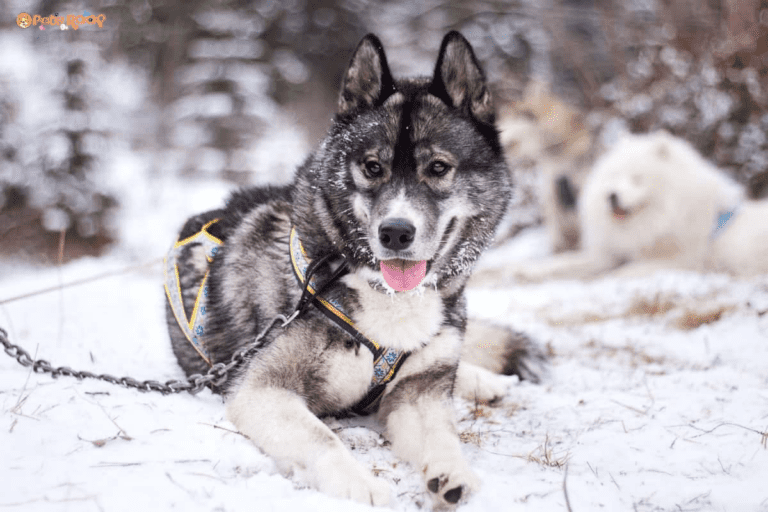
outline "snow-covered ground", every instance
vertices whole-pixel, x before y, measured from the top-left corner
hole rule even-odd
[[[550,372],[542,384],[520,383],[497,408],[456,400],[456,413],[465,453],[484,485],[460,510],[468,511],[567,511],[566,492],[572,511],[768,511],[768,276],[747,281],[677,272],[632,280],[607,278],[588,283],[560,282],[470,291],[470,313],[525,330],[550,351]],[[329,498],[279,474],[274,464],[226,421],[221,398],[212,394],[162,396],[89,381],[35,374],[0,353],[0,510],[48,511],[153,510],[362,511],[371,507]],[[162,380],[182,377],[170,349],[163,317],[162,271],[158,261],[186,215],[219,204],[226,191],[222,184],[183,185],[170,181],[153,184],[149,194],[136,193],[124,201],[125,215],[119,222],[124,243],[103,258],[75,261],[60,268],[38,268],[22,262],[0,262],[0,301],[31,291],[151,261],[155,263],[86,284],[0,305],[0,326],[7,328],[11,340],[55,365],[121,376]],[[372,417],[329,422],[360,461],[392,485],[392,509],[408,512],[430,507],[419,470],[394,459],[379,425]],[[542,230],[525,233],[486,261],[539,256],[547,251]]]

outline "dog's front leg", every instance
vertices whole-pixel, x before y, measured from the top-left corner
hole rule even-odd
[[[479,488],[479,481],[469,467],[462,454],[454,418],[454,413],[451,395],[456,373],[456,364],[434,366],[422,372],[409,375],[399,380],[390,393],[382,399],[380,414],[386,424],[388,436],[397,455],[423,471],[427,489],[432,493],[437,505],[452,505]]]
[[[374,505],[387,505],[390,492],[387,483],[376,478],[351,456],[340,440],[328,427],[309,410],[304,400],[293,391],[250,383],[246,380],[228,399],[227,416],[237,427],[268,455],[275,459],[282,471],[305,474],[309,484],[326,494]]]

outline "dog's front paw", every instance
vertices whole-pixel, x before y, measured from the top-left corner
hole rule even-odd
[[[389,504],[390,494],[390,485],[385,481],[375,477],[354,459],[350,454],[336,454],[318,463],[314,477],[316,486],[319,491],[339,498],[348,499],[375,506],[383,506]]]
[[[426,485],[432,496],[435,508],[453,507],[463,498],[478,490],[480,486],[479,480],[463,460],[454,461],[445,460],[434,462],[426,466],[424,470]]]

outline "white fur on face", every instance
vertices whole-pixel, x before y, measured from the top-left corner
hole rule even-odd
[[[368,225],[370,216],[370,210],[369,206],[366,202],[362,195],[355,193],[352,200],[353,213],[360,223],[364,225]]]
[[[389,251],[381,243],[379,239],[379,228],[386,219],[406,219],[415,229],[415,238],[413,244],[403,251],[409,254],[407,258],[413,260],[426,260],[431,259],[433,250],[429,242],[425,217],[423,212],[416,208],[410,199],[406,197],[405,191],[402,187],[393,199],[386,204],[386,208],[380,216],[374,216],[371,220],[369,228],[372,249],[376,257],[380,260],[390,259],[386,256]]]
[[[411,222],[416,229],[417,234],[424,229],[424,219],[422,213],[415,209],[406,196],[404,188],[402,188],[398,191],[397,195],[387,206],[386,212],[382,216],[381,220],[391,218],[401,218],[406,219]]]

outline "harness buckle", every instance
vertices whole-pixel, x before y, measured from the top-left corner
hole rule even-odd
[[[282,315],[278,315],[277,318],[282,320],[282,324],[281,327],[285,327],[291,323],[301,312],[301,311],[302,310],[297,308],[288,318]]]

